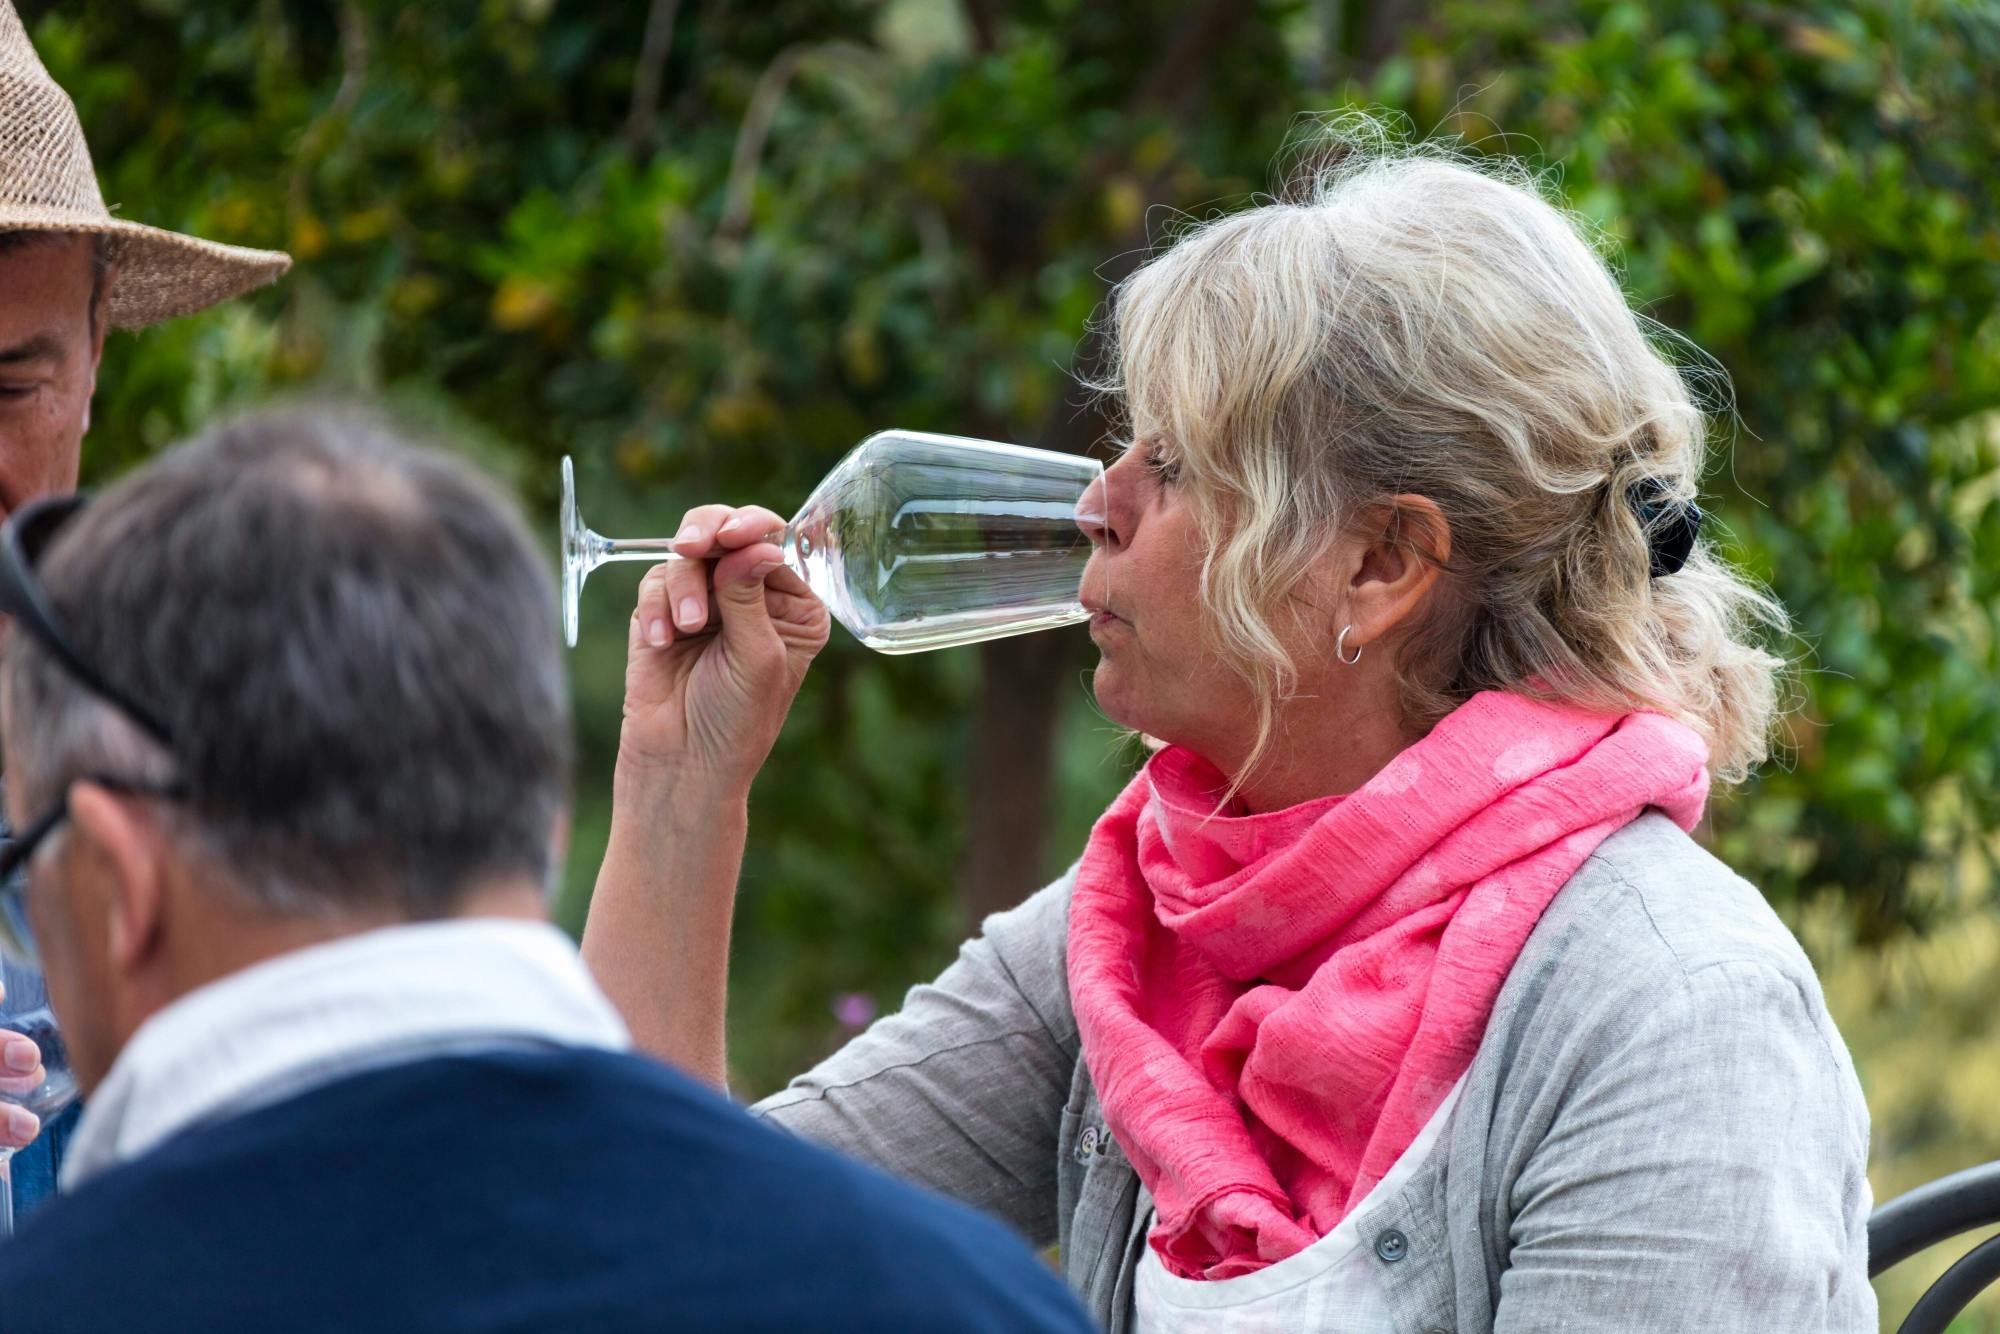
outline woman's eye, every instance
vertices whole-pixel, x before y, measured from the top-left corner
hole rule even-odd
[[[1149,449],[1144,462],[1145,467],[1164,483],[1173,483],[1179,479],[1181,468],[1180,462],[1167,456],[1157,449]]]

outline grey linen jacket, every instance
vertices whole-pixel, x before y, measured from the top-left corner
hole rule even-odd
[[[1660,814],[1648,813],[1607,840],[1555,897],[1512,968],[1440,1142],[1401,1191],[1366,1201],[1358,1223],[1383,1271],[1397,1331],[1701,1331],[1710,1334],[1874,1333],[1878,1321],[1866,1263],[1868,1117],[1855,1073],[1806,956],[1757,892]],[[781,1126],[1001,1216],[1037,1245],[1058,1244],[1068,1279],[1107,1330],[1127,1331],[1152,1200],[1106,1129],[1080,1049],[1065,976],[1068,877],[988,921],[950,968],[815,1069],[752,1109]]]

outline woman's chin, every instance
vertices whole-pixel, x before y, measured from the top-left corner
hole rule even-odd
[[[1152,711],[1147,710],[1118,665],[1107,658],[1101,661],[1092,678],[1092,688],[1098,710],[1112,722],[1123,728],[1149,734],[1153,729],[1149,724]]]
[[[1211,746],[1216,738],[1207,724],[1212,721],[1203,711],[1190,715],[1189,710],[1162,707],[1164,701],[1147,695],[1136,683],[1121,677],[1114,665],[1108,661],[1101,664],[1094,675],[1092,685],[1098,712],[1110,722],[1145,738],[1150,750],[1177,744],[1212,759]]]

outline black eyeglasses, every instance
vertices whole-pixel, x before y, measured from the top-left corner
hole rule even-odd
[[[88,502],[84,494],[35,501],[13,514],[0,528],[0,613],[12,618],[16,632],[29,634],[74,680],[113,707],[169,751],[173,747],[171,731],[151,711],[109,681],[83,658],[66,636],[34,568],[60,529]],[[28,967],[40,967],[26,912],[27,869],[36,851],[69,814],[67,787],[54,805],[17,836],[0,841],[0,950]],[[172,800],[185,795],[181,784],[146,784],[95,773],[79,778],[120,794]]]

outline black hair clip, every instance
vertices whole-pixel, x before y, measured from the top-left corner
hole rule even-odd
[[[1656,578],[1679,572],[1691,555],[1705,515],[1695,502],[1674,497],[1665,479],[1651,477],[1635,484],[1626,495],[1648,538],[1651,575]]]

